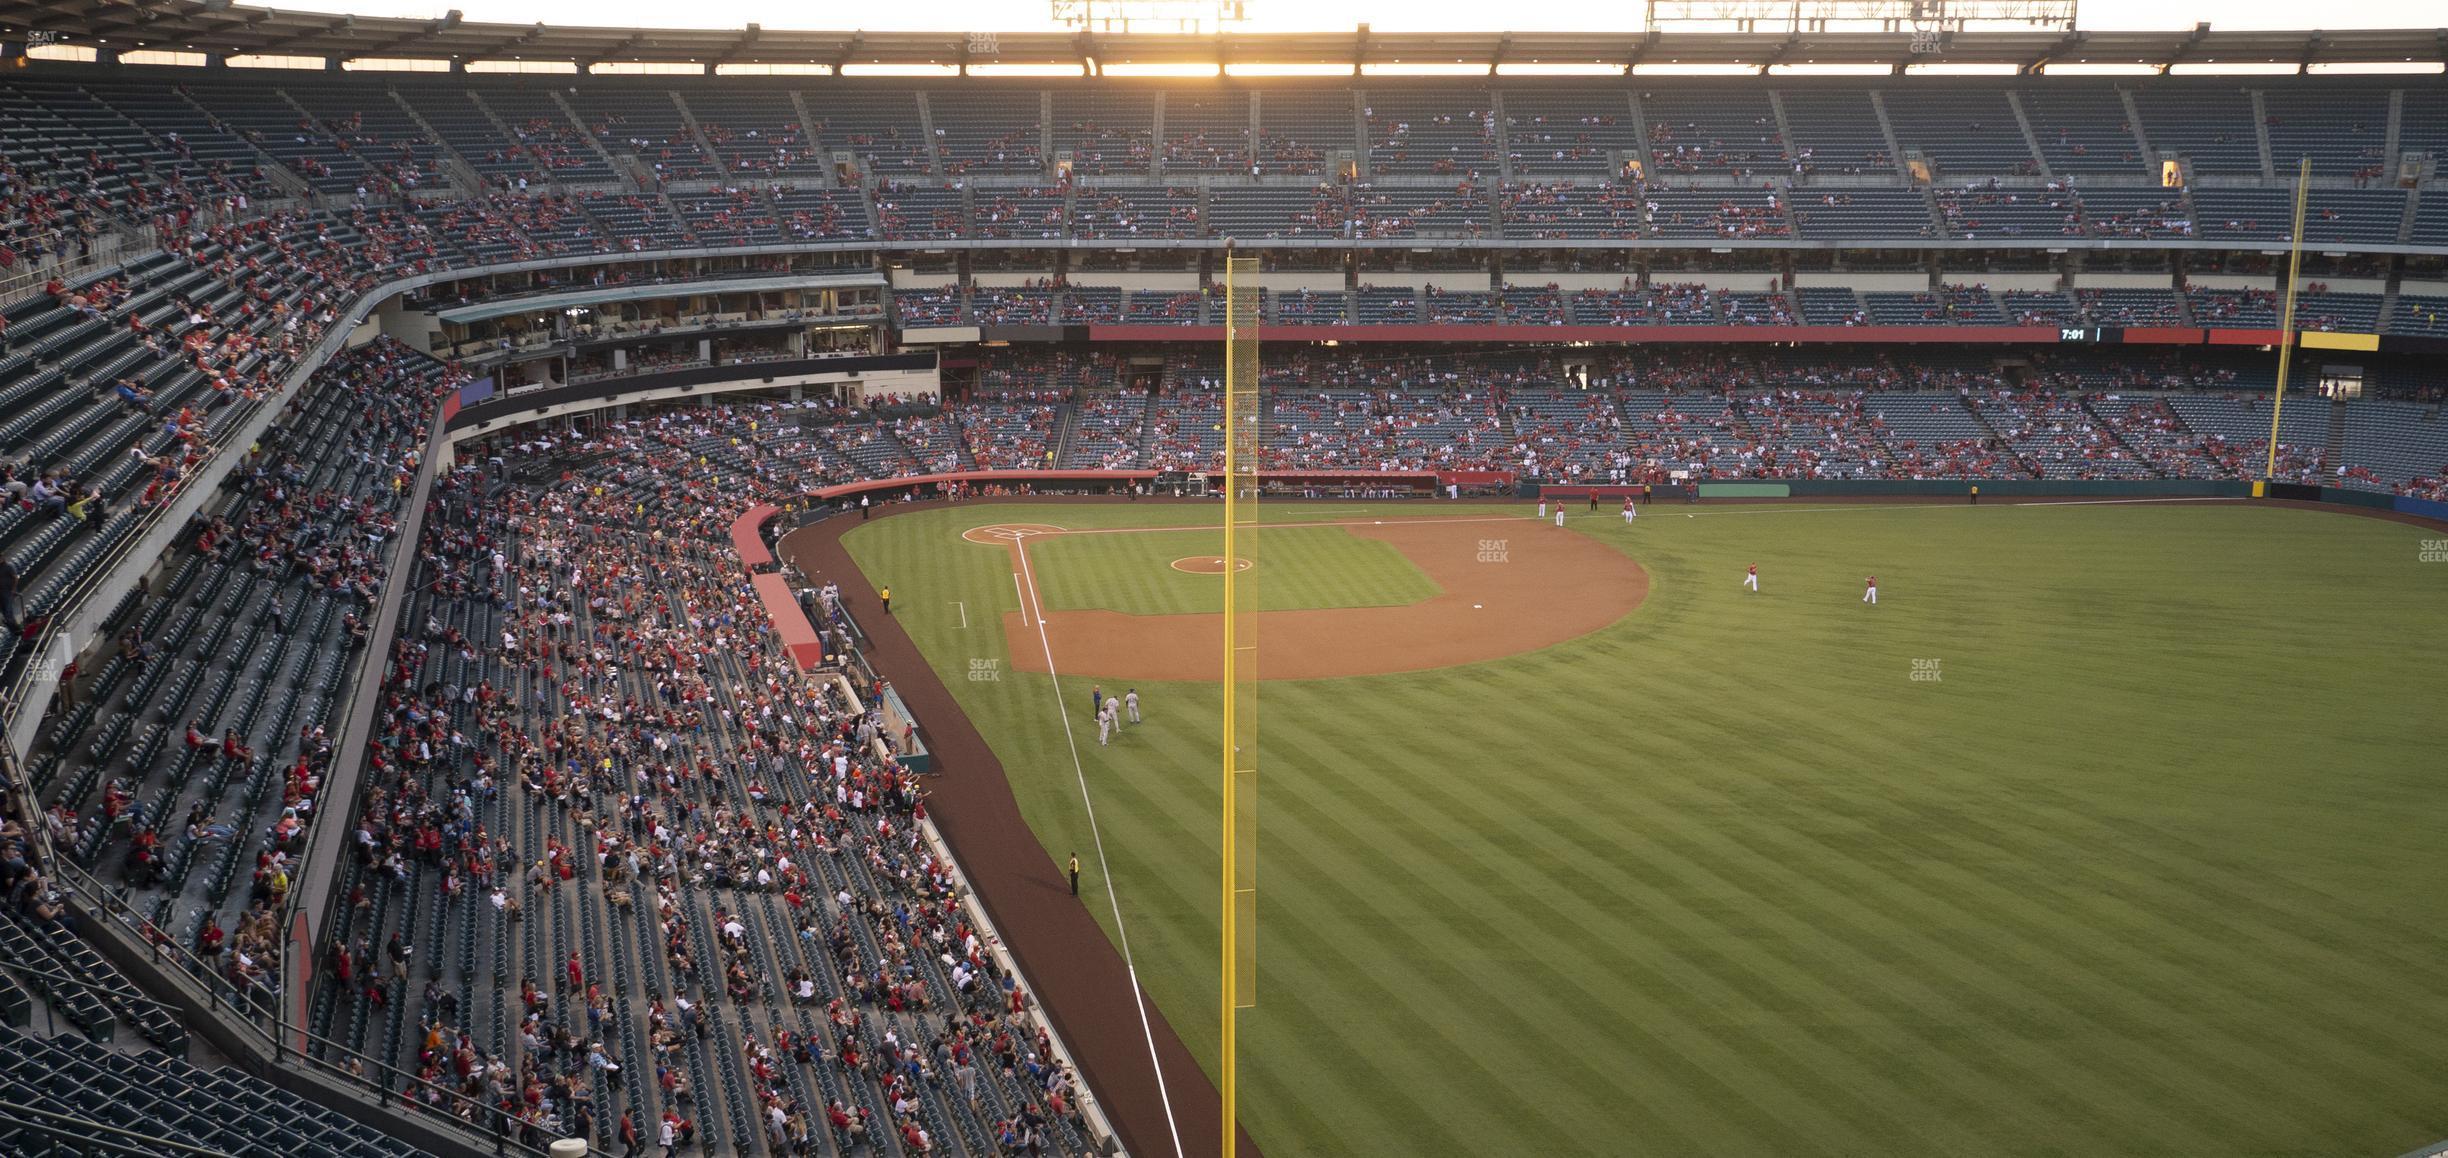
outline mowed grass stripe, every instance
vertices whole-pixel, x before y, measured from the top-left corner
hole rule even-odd
[[[2087,945],[2063,937],[2084,932],[2114,932],[2155,944],[2156,952],[2143,961],[2163,965],[2171,988],[2196,1000],[2212,995],[2269,1013],[2282,1012],[2265,983],[2232,973],[2239,945],[2293,959],[2264,962],[2300,974],[2306,979],[2352,977],[2369,971],[2359,957],[2312,941],[2297,931],[2298,917],[2258,920],[2247,898],[2264,873],[2208,879],[2181,866],[2123,866],[2131,857],[2123,850],[2083,858],[2072,854],[2102,846],[2079,836],[2057,838],[2032,822],[2039,814],[2025,808],[2014,812],[2016,824],[1992,824],[1980,812],[1922,819],[1947,824],[1938,830],[1964,854],[1997,850],[2061,865],[2059,875],[2019,882],[2025,897],[2044,897],[2051,903],[2026,909],[2064,917],[2056,944]],[[2385,1009],[2369,1008],[2322,1022],[2320,1036],[2293,1039],[2290,1049],[2335,1049],[2351,1054],[2394,1053],[2420,1044],[2395,1040],[2397,1024]],[[2239,1030],[2265,1030],[2268,1023],[2258,1017],[2237,1020]],[[2108,958],[2101,967],[2120,965],[2123,958]]]
[[[1902,1006],[1895,1026],[1925,1037],[1926,1045],[1965,1061],[2015,1039],[2013,1032],[1956,1041],[1948,1027],[1975,1019],[1970,1014],[2020,998],[2027,1003],[2042,994],[2091,994],[2096,983],[2116,987],[2116,978],[2060,977],[2067,963],[2051,961],[2042,975],[2046,987],[2030,987],[2000,970],[2057,956],[2050,941],[2029,929],[2001,929],[1961,898],[1935,892],[1899,876],[1847,871],[1823,856],[1815,861],[1820,874],[1808,877],[1760,867],[1789,863],[1779,850],[1743,843],[1756,834],[1737,827],[1723,835],[1729,847],[1713,855],[1703,851],[1711,843],[1688,830],[1657,836],[1658,842],[1696,862],[1705,861],[1735,886],[1787,899],[1782,913],[1805,924],[1798,938],[1836,946],[1874,946],[1880,951],[1871,960],[1853,962],[1849,973],[1866,983],[1887,976],[1909,976],[1939,1000],[1938,1006]],[[2150,1098],[2163,1073],[2161,1065],[2135,1065],[2125,1070],[2134,1085],[2116,1084],[2078,1109],[2077,1122],[2113,1121],[2128,1135],[2135,1120],[2152,1129],[2165,1124]],[[2143,1027],[2138,1021],[2111,1022],[2086,1003],[2060,1003],[2051,1021],[2080,1018],[2107,1032],[2131,1032]],[[2054,1058],[2055,1065],[2000,1074],[1993,1063],[1985,1067],[2000,1079],[2018,1079],[2046,1089],[2079,1058]],[[1875,908],[1856,901],[1863,895],[1883,901]],[[1919,912],[1898,911],[1897,903],[1908,904]]]
[[[1561,1005],[1544,1020],[1572,1027],[1566,1036],[1518,1043],[1536,1056],[1577,1058],[1594,1052],[1612,1062],[1673,1070],[1668,1098],[1743,1098],[1743,1085],[1726,1081],[1725,1072],[1753,1062],[1728,1048],[1724,1030],[1683,1022],[1676,1005],[1659,1006],[1640,1018],[1627,1010],[1627,995],[1610,986],[1603,992],[1583,986],[1581,978],[1613,982],[1622,969],[1589,951],[1610,941],[1607,930],[1591,927],[1596,907],[1569,905],[1557,873],[1536,870],[1536,836],[1516,830],[1482,854],[1453,843],[1445,875],[1433,875],[1438,863],[1405,856],[1401,872],[1383,879],[1396,898],[1435,887],[1436,880],[1455,879],[1477,883],[1477,896],[1458,897],[1440,888],[1438,912],[1451,927],[1473,912],[1502,914],[1500,929],[1478,919],[1450,941],[1479,946],[1492,937],[1535,949],[1533,975],[1518,987],[1540,1005]],[[1376,824],[1403,817],[1412,833],[1427,825],[1453,833],[1489,823],[1489,815],[1432,790],[1380,792],[1363,787],[1359,778],[1320,772],[1343,781],[1337,815],[1364,816]],[[1694,1141],[1692,1145],[1776,1148],[1799,1144],[1806,1126],[1763,1108],[1743,1120],[1752,1129],[1741,1138]],[[1296,731],[1285,739],[1314,744],[1324,768],[1342,767],[1356,755]],[[1379,852],[1417,846],[1399,830],[1372,844],[1363,833],[1347,832],[1342,839]],[[1646,1040],[1653,1048],[1643,1055],[1621,1054],[1626,1043]],[[1833,1092],[1826,1078],[1811,1078],[1808,1084]],[[1604,1089],[1591,1091],[1602,1108],[1606,1103]],[[1791,1068],[1788,1075],[1808,1075],[1807,1069]],[[1553,1016],[1568,1010],[1577,1021]]]
[[[1853,1018],[1878,1016],[1858,1003],[1858,995],[1823,987],[1813,980],[1821,971],[1796,971],[1791,960],[1763,958],[1750,952],[1698,959],[1684,976],[1738,984],[1734,1000],[1763,1008],[1795,1011],[1851,1008]],[[1583,912],[1633,912],[1644,925],[1672,926],[1692,934],[1689,944],[1746,947],[1762,931],[1749,923],[1725,924],[1723,916],[1703,918],[1676,903],[1675,887],[1699,877],[1690,864],[1659,870],[1651,880],[1656,896],[1636,897],[1610,886],[1608,896],[1581,895]],[[1537,842],[1542,828],[1563,835],[1585,854],[1578,863],[1557,865],[1549,886],[1602,881],[1611,876],[1608,854],[1643,856],[1649,852],[1637,835],[1582,841],[1563,831],[1575,818],[1562,814],[1526,825],[1525,842]],[[1785,1071],[1789,1080],[1821,1100],[1842,1102],[1851,1099],[1851,1091],[1893,1075],[1859,1068],[1860,1056],[1831,1050],[1808,1057],[1803,1069]],[[1769,1070],[1778,1069],[1773,1050],[1807,1045],[1756,1038],[1756,1049],[1745,1053],[1740,1061]],[[1693,991],[1691,1005],[1702,1008],[1724,1008],[1728,994]],[[1723,906],[1731,917],[1754,911],[1768,900],[1764,897],[1751,904],[1730,903]],[[1853,1115],[1861,1121],[1881,1117],[1877,1110],[1862,1109]],[[1448,799],[1448,807],[1470,809],[1468,800]],[[1823,1102],[1815,1108],[1836,1110]]]
[[[2050,1071],[2024,1068],[2007,1072],[1978,1053],[1984,1043],[1933,1031],[1938,1020],[1932,1011],[1943,1004],[1961,1005],[1972,980],[1961,971],[1922,976],[1886,968],[1920,950],[1920,929],[1895,925],[1880,931],[1894,939],[1828,937],[1831,919],[1796,921],[1789,909],[1810,900],[1833,909],[1860,909],[1853,894],[1829,890],[1804,877],[1761,886],[1730,879],[1726,858],[1692,842],[1671,848],[1676,832],[1656,833],[1649,828],[1604,833],[1596,822],[1612,818],[1575,812],[1556,819],[1556,827],[1594,859],[1612,854],[1633,859],[1662,900],[1641,914],[1673,927],[1697,946],[1730,946],[1704,963],[1712,975],[1733,971],[1781,982],[1773,988],[1751,987],[1745,995],[1761,1009],[1794,1015],[1792,1027],[1812,1035],[1829,1054],[1823,1061],[1857,1088],[1909,1078],[1895,1093],[1927,1099],[1962,1098],[1960,1121],[1994,1123],[2001,1130],[2016,1130],[2017,1100],[2040,1088],[2058,1095],[2057,1112],[2096,1118],[2096,1107],[2079,1104],[2050,1081]],[[1923,1062],[1950,1061],[1989,1078],[1985,1094],[1957,1090],[1962,1070],[1943,1079]],[[1881,1027],[1915,1036],[1908,1053],[1866,1031]],[[1679,893],[1706,892],[1716,913],[1704,913],[1692,903],[1677,904]],[[2025,1124],[2063,1134],[2065,1126],[2042,1119]],[[1735,851],[1742,863],[1784,864]],[[1846,924],[1857,932],[1861,915],[1880,921],[1885,915],[1869,910]],[[1860,979],[1857,988],[1832,983],[1839,976]],[[1853,955],[1866,947],[1874,952],[1867,958]]]
[[[1659,841],[1687,840],[1677,850],[1692,864],[1708,863],[1729,874],[1755,876],[1751,892],[1786,897],[1789,913],[1815,922],[1814,932],[1828,944],[1873,944],[1885,949],[1876,962],[1881,968],[1917,972],[1945,960],[1983,980],[1952,973],[1924,973],[1924,979],[1962,1008],[1976,1008],[2020,994],[2053,992],[2098,998],[2121,990],[2138,991],[2142,979],[2101,971],[2088,957],[2077,958],[2086,927],[2027,922],[2017,929],[1997,929],[2029,899],[1977,876],[1943,880],[1945,873],[1898,874],[1890,867],[1858,861],[1856,847],[1819,836],[1825,824],[1785,824],[1759,828],[1738,824],[1654,834]],[[2084,1016],[2110,1031],[2148,1038],[2164,1020],[2164,1004],[2175,994],[2192,994],[2185,983],[2193,972],[2137,997],[2134,1005],[2060,1007],[2060,1015]],[[2146,1092],[2166,1075],[2214,1075],[2230,1052],[2202,1063],[2183,1050],[2170,1050],[2150,1064],[2130,1067],[2125,1075]],[[1811,878],[1785,878],[1774,866],[1810,862],[1835,871],[1856,864],[1841,890]],[[1960,954],[1953,945],[1924,935],[1927,928],[1986,938],[1978,955]],[[1917,913],[1909,920],[1885,909],[1865,910],[1857,899],[1865,896],[1912,903]],[[2032,961],[2052,962],[2051,970],[2035,980],[2000,974],[1998,968]],[[1816,848],[1760,841],[1763,834],[1809,837]],[[2153,1102],[2132,1103],[2137,1120],[2151,1121],[2164,1112]],[[1710,800],[1687,799],[1691,811],[1725,812]],[[2056,1059],[2055,1073],[2077,1064],[2100,1064],[2068,1056]],[[1736,843],[1720,855],[1703,852],[1712,839]],[[2235,1100],[2227,1110],[2247,1114],[2260,1104]],[[2013,1080],[2047,1084],[2042,1072],[2025,1072]],[[1672,785],[1693,793],[1707,782],[1697,779]],[[2079,984],[2057,978],[2063,969],[2081,972]],[[1848,801],[1876,801],[1858,785]],[[1932,822],[1924,831],[1945,833],[1947,824]],[[1819,815],[1843,817],[1840,805]],[[1974,1002],[1967,993],[1993,995]],[[1600,835],[1600,848],[1615,836]]]
[[[2330,907],[2281,909],[2255,901],[2255,893],[2283,883],[2265,879],[2245,888],[2233,884],[2231,875],[2209,875],[2208,850],[2194,863],[2171,857],[2153,858],[2145,871],[2118,868],[2126,858],[2149,857],[2149,844],[2133,842],[2110,832],[2060,833],[2017,800],[2013,826],[1988,824],[1989,807],[1940,812],[1924,807],[1913,815],[1913,829],[1939,840],[1957,841],[1968,855],[2004,850],[2065,865],[2067,874],[2034,887],[2059,888],[2080,884],[2100,887],[2103,896],[2184,889],[2194,894],[2153,904],[2158,919],[2195,927],[2208,946],[2233,946],[2245,931],[2236,927],[2235,918],[2252,913],[2270,923],[2255,936],[2271,937],[2280,948],[2303,947],[2322,954],[2322,967],[2353,973],[2364,971],[2369,957],[2402,954],[2401,946],[2374,946],[2371,953],[2338,955],[2325,944]],[[1857,782],[1827,789],[1813,803],[1832,816],[1886,799],[1921,799],[1906,792],[1865,794]],[[1874,763],[1862,764],[1865,778],[1886,779]],[[2084,880],[2093,872],[2113,873],[2111,878]],[[2385,1035],[2385,1029],[2376,1024],[2371,1031]],[[2053,844],[2037,843],[2045,835]]]
[[[1504,982],[1520,966],[1488,953],[1483,924],[1469,918],[1484,898],[1449,875],[1399,878],[1349,852],[1363,836],[1340,825],[1341,810],[1327,810],[1296,796],[1280,802],[1275,812],[1291,831],[1260,859],[1301,878],[1304,904],[1269,907],[1263,883],[1260,904],[1262,1003],[1280,987],[1266,983],[1270,930],[1290,933],[1301,943],[1337,948],[1362,940],[1391,951],[1396,966],[1367,965],[1346,954],[1336,955],[1345,968],[1367,977],[1382,999],[1367,1006],[1376,1057],[1402,1057],[1415,1050],[1430,1050],[1445,1063],[1422,1075],[1406,1065],[1391,1073],[1369,1067],[1373,1085],[1424,1086],[1432,1101],[1420,1114],[1391,1125],[1403,1137],[1443,1139],[1443,1144],[1471,1151],[1517,1147],[1540,1152],[1587,1151],[1598,1142],[1564,1124],[1606,1109],[1617,1076],[1600,1071],[1574,1041],[1557,1038],[1549,1021],[1516,1008],[1519,991]],[[1498,1090],[1512,1091],[1515,1104],[1548,1106],[1550,1114],[1500,1122],[1453,1113]],[[1558,983],[1568,996],[1590,997],[1566,971],[1540,970],[1534,984]],[[1307,927],[1299,915],[1321,906],[1347,917],[1330,930]],[[1653,1138],[1669,1130],[1665,1122],[1652,1118],[1637,1125]]]

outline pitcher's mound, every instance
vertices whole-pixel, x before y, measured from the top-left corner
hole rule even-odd
[[[1204,556],[1194,556],[1174,560],[1170,565],[1175,570],[1196,574],[1223,574],[1225,561],[1222,557]],[[1244,572],[1250,570],[1254,565],[1250,559],[1240,558],[1235,560],[1234,570]]]

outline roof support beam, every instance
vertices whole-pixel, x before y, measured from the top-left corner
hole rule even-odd
[[[2299,75],[2308,74],[2310,66],[2327,43],[2327,38],[2323,32],[2315,30],[2307,37],[2298,61],[2297,71]]]
[[[454,27],[459,23],[460,12],[454,9],[443,17],[425,22],[421,29],[386,39],[362,51],[347,53],[339,59],[347,60],[385,56],[397,49]]]
[[[2017,66],[2017,75],[2028,76],[2038,74],[2061,53],[2078,49],[2088,38],[2088,34],[2080,31],[2068,31],[2054,47]]]
[[[709,73],[717,65],[731,62],[755,45],[762,37],[761,24],[752,22],[747,24],[742,35],[721,53],[708,62]]]
[[[463,62],[493,59],[504,52],[534,43],[548,31],[545,25],[538,23],[516,36],[501,40],[488,47],[467,54],[460,58]],[[585,67],[581,65],[581,71],[585,71]]]
[[[2200,46],[2209,33],[2211,25],[2208,21],[2198,22],[2185,39],[2168,57],[2157,66],[2157,71],[2162,75],[2169,73],[2174,66],[2182,62],[2196,49]]]
[[[594,55],[575,62],[582,73],[588,72],[596,65],[612,61],[644,41],[644,33],[633,33],[622,40]]]
[[[322,28],[305,30],[289,35],[268,40],[254,50],[257,55],[278,55],[291,48],[313,41],[338,35],[352,26],[354,18],[343,16],[331,19]]]
[[[1659,42],[1659,33],[1654,30],[1647,32],[1641,41],[1634,46],[1623,62],[1622,73],[1631,76],[1647,55]]]

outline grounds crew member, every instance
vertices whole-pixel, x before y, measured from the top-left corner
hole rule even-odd
[[[1071,896],[1077,897],[1079,893],[1080,862],[1077,854],[1073,853],[1069,856],[1068,872]]]
[[[890,605],[891,593],[887,584],[879,589],[879,596],[883,614],[890,616]]]

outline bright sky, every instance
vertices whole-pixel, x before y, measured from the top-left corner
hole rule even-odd
[[[857,5],[777,3],[772,0],[697,0],[680,7],[643,0],[279,0],[278,9],[431,18],[457,7],[470,21],[566,25],[739,28],[752,21],[773,29],[815,29],[1033,31],[1053,28],[1046,0],[921,0],[893,5],[888,12]],[[1495,8],[1481,0],[1247,0],[1249,31],[1348,30],[1365,21],[1379,31],[1610,31],[1639,29],[1644,7],[1640,0],[1563,0]],[[2219,29],[2301,29],[2316,15],[2319,28],[2427,28],[2440,24],[2440,0],[2340,0],[2308,12],[2302,3],[2273,0],[2081,0],[2078,24],[2086,29],[2186,29],[2207,18]]]

